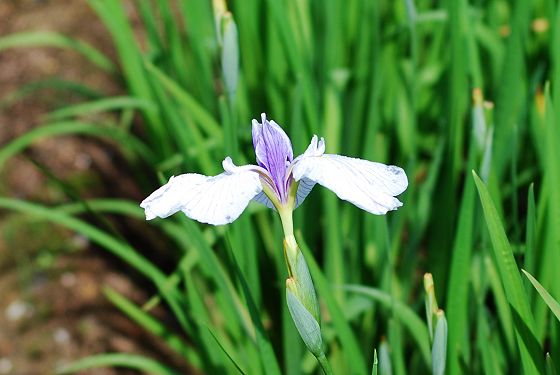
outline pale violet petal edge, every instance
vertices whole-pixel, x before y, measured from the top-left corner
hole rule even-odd
[[[402,168],[334,154],[325,154],[320,156],[303,156],[296,161],[292,172],[295,180],[299,181],[305,178],[320,184],[331,190],[341,199],[348,201],[370,213],[380,215],[401,207],[402,203],[395,196],[403,192],[408,187],[408,180]]]

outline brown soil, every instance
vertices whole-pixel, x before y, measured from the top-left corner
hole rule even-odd
[[[102,292],[104,286],[110,286],[138,303],[143,303],[150,297],[128,274],[126,269],[100,249],[96,249],[85,239],[65,229],[8,212],[0,212],[0,374],[32,375],[53,373],[57,367],[92,354],[108,352],[138,353],[177,366],[186,366],[157,340],[130,321],[107,301]],[[58,137],[39,142],[4,165],[0,165],[0,195],[43,202],[49,204],[68,199],[58,186],[36,164],[41,165],[57,178],[71,182],[83,197],[125,196],[130,199],[141,200],[142,194],[119,165],[118,154],[108,146],[80,137]],[[114,59],[110,38],[102,24],[84,0],[2,0],[0,4],[0,36],[20,31],[41,30],[56,31],[86,41]],[[0,52],[0,101],[19,87],[39,79],[54,78],[80,82],[108,95],[118,94],[120,87],[115,78],[105,75],[76,53],[54,48],[20,48]],[[37,91],[7,106],[0,105],[0,146],[43,122],[45,114],[60,105],[79,101],[84,98],[51,89]],[[83,374],[126,374],[135,372],[123,370],[96,369]]]

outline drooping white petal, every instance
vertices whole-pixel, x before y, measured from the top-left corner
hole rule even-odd
[[[333,191],[339,198],[346,200],[367,211],[374,214],[384,214],[388,211],[396,209],[403,205],[395,196],[407,189],[408,181],[405,173],[402,168],[355,158],[331,154],[307,152],[296,160],[293,167],[293,176],[297,182],[307,179],[320,184]],[[315,136],[310,147],[315,143],[315,149],[320,151]]]
[[[237,172],[227,172],[211,177],[198,174],[184,174],[171,178],[169,182],[155,191],[141,203],[141,207],[145,209],[146,219],[150,220],[156,217],[164,218],[182,210],[188,217],[204,223],[219,225],[230,223],[237,219],[247,206],[250,200],[263,190],[258,173],[250,170],[241,170]]]

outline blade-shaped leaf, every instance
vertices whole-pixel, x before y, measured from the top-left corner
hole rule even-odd
[[[473,177],[478,190],[483,209],[486,222],[494,250],[494,258],[497,264],[500,276],[514,319],[518,346],[520,351],[523,368],[526,374],[535,374],[544,372],[544,363],[541,349],[534,332],[534,321],[530,310],[528,301],[514,256],[498,213],[487,188],[477,174],[473,171]]]
[[[560,305],[548,292],[530,273],[522,269],[522,271],[529,280],[545,302],[556,317],[560,322]]]

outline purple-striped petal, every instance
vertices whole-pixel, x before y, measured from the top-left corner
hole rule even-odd
[[[274,183],[274,188],[281,202],[286,201],[289,185],[286,176],[288,165],[293,161],[293,154],[291,142],[289,138],[279,125],[273,121],[268,121],[264,112],[261,116],[261,124],[253,119],[253,144],[255,149],[257,164],[268,171]]]

